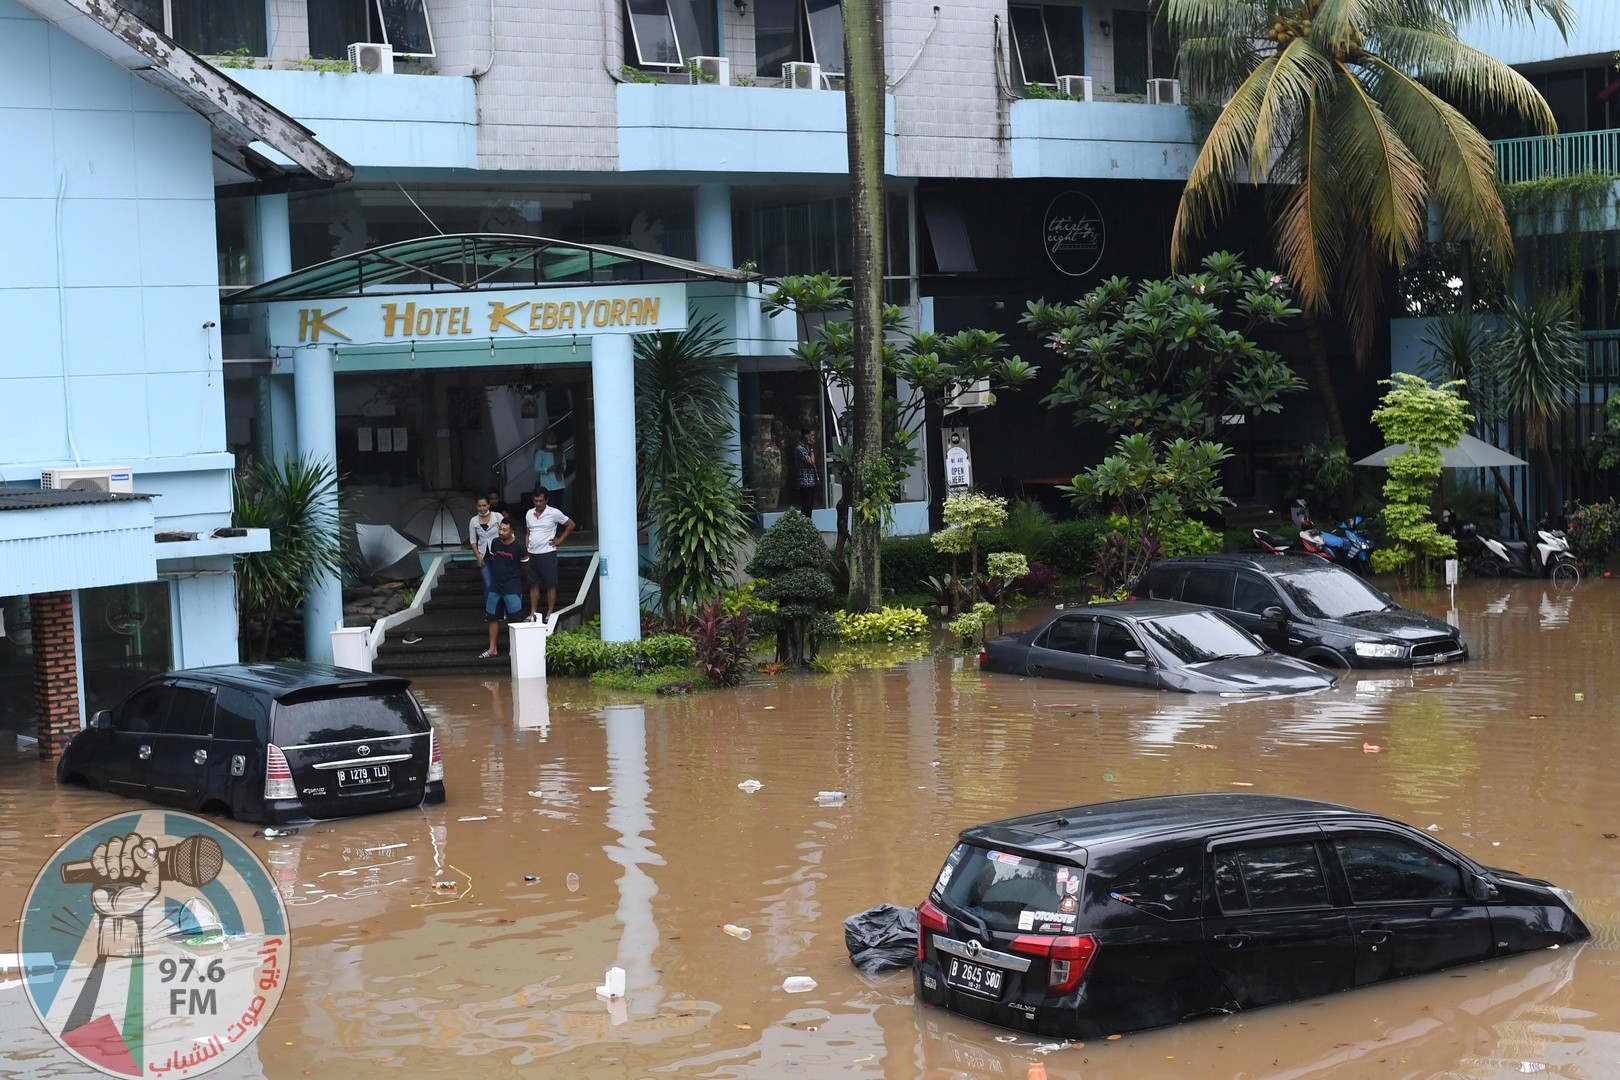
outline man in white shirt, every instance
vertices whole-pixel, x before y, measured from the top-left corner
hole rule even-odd
[[[538,619],[538,604],[541,585],[546,589],[545,617],[548,622],[555,608],[558,574],[557,546],[564,542],[574,529],[576,523],[563,512],[548,505],[548,492],[542,487],[533,492],[533,508],[526,513],[528,564],[531,583],[529,593],[530,621]]]

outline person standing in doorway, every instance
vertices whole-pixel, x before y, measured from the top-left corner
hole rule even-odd
[[[492,585],[491,568],[487,563],[485,556],[488,546],[498,536],[500,523],[505,519],[501,513],[494,511],[488,498],[480,496],[475,503],[476,512],[469,524],[469,546],[472,550],[479,566],[485,592],[490,592]]]
[[[490,583],[484,594],[489,637],[487,650],[480,655],[480,660],[498,656],[498,636],[501,623],[518,615],[521,611],[527,553],[514,534],[511,522],[503,519],[498,522],[496,535],[487,544],[483,560]]]
[[[540,487],[533,492],[533,507],[526,514],[528,564],[530,577],[529,614],[530,621],[538,621],[539,596],[542,586],[546,591],[545,617],[548,622],[555,608],[558,574],[557,546],[564,543],[575,527],[575,522],[561,511],[549,505],[547,489]]]
[[[815,448],[816,442],[816,432],[811,428],[806,427],[801,430],[801,439],[795,451],[796,461],[796,476],[800,509],[805,516],[810,517],[815,507],[819,478]]]

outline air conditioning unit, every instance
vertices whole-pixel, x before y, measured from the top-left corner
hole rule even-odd
[[[351,65],[357,72],[387,74],[394,74],[394,58],[392,45],[384,43],[351,43],[348,47],[348,58]]]
[[[1083,76],[1063,75],[1057,77],[1057,85],[1058,93],[1065,97],[1078,100],[1089,101],[1093,100],[1091,76]]]
[[[729,67],[729,57],[698,56],[691,58],[690,62],[695,70],[692,82],[697,83],[722,86],[730,86]]]
[[[68,490],[133,493],[133,474],[128,466],[119,467],[46,469],[41,471],[40,486],[42,490]]]
[[[783,65],[783,87],[798,89],[822,89],[821,65],[815,63],[791,62]]]
[[[1181,87],[1178,79],[1149,79],[1146,85],[1146,99],[1148,104],[1175,105],[1181,105]]]
[[[949,403],[945,404],[942,411],[947,414],[958,410],[987,407],[995,403],[995,396],[987,379],[978,380],[967,386],[952,399]]]

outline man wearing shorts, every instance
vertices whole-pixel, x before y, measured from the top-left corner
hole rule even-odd
[[[485,550],[484,562],[489,571],[491,584],[485,595],[486,617],[488,622],[489,648],[479,656],[481,660],[498,656],[497,645],[499,629],[503,617],[499,610],[504,607],[504,618],[508,619],[517,615],[521,611],[524,580],[524,565],[528,560],[528,555],[516,538],[510,520],[499,521],[498,535],[491,540]]]
[[[529,593],[529,619],[535,622],[538,618],[539,595],[542,585],[546,590],[545,618],[548,622],[555,608],[558,567],[557,546],[564,542],[574,529],[575,523],[561,511],[548,505],[548,492],[542,487],[533,492],[533,508],[526,513],[528,565],[531,585]]]

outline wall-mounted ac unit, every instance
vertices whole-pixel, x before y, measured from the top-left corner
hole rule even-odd
[[[1178,79],[1151,79],[1147,81],[1146,98],[1148,104],[1181,105],[1181,89]]]
[[[1090,76],[1061,75],[1057,77],[1058,94],[1068,98],[1086,101],[1093,101],[1092,81]]]
[[[691,57],[691,63],[696,70],[691,81],[707,85],[730,86],[729,67],[729,58],[708,56]]]
[[[798,89],[822,89],[821,66],[815,63],[791,62],[783,65],[783,87]]]
[[[41,473],[40,486],[42,490],[71,490],[133,493],[133,474],[129,467],[117,467],[44,469]]]
[[[388,74],[394,74],[394,57],[392,45],[384,43],[351,43],[348,47],[348,58],[350,63],[357,72]]]
[[[947,414],[964,409],[987,407],[995,403],[995,397],[987,378],[974,382],[963,389],[948,403],[943,406],[943,412]]]

